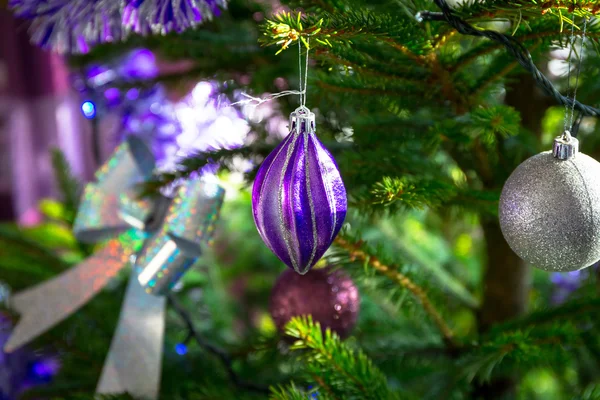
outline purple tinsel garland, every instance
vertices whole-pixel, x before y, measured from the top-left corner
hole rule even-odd
[[[240,111],[230,106],[215,83],[199,82],[192,91],[180,101],[174,103],[169,100],[165,88],[159,83],[148,87],[131,87],[126,90],[120,89],[144,80],[150,80],[158,76],[158,70],[154,56],[148,49],[137,49],[111,63],[89,66],[83,75],[77,75],[73,80],[74,87],[79,90],[84,104],[91,104],[94,111],[87,118],[96,118],[111,113],[118,115],[121,121],[118,132],[115,136],[115,142],[119,143],[130,135],[136,135],[147,141],[153,150],[159,170],[171,170],[176,168],[178,159],[197,153],[214,151],[220,149],[233,149],[243,146],[249,130],[249,125]],[[216,172],[217,165],[209,165],[201,172]]]
[[[15,15],[33,21],[30,30],[32,41],[42,47],[62,53],[87,53],[92,46],[102,43],[120,41],[126,38],[128,33],[132,31],[141,34],[179,32],[189,28],[193,28],[221,13],[219,8],[225,8],[228,0],[52,0],[10,0],[9,5]]]
[[[0,400],[16,400],[26,390],[31,387],[49,382],[58,372],[60,368],[60,363],[57,356],[39,355],[25,348],[20,349],[12,353],[5,353],[1,350],[11,334],[12,325],[6,316],[0,313]]]
[[[154,56],[149,50],[139,49],[130,52],[121,58],[112,63],[104,65],[93,65],[87,68],[83,76],[78,75],[73,79],[75,88],[79,90],[85,103],[93,104],[94,112],[87,117],[92,118],[110,113],[116,113],[121,120],[120,128],[115,137],[118,144],[127,136],[132,135],[140,136],[148,141],[153,150],[158,163],[164,162],[168,155],[168,149],[176,146],[177,137],[181,134],[181,128],[176,117],[173,106],[167,99],[166,91],[159,83],[149,87],[139,88],[134,87],[126,90],[120,88],[139,81],[153,79],[159,75]]]
[[[9,6],[18,17],[32,20],[30,31],[32,41],[42,47],[62,53],[85,53],[89,51],[90,47],[100,43],[122,40],[124,31],[122,27],[120,1],[108,0],[9,0]]]
[[[220,11],[219,7],[226,8],[226,0],[182,0],[178,1],[164,0],[128,0],[123,10],[123,26],[136,33],[145,34],[153,33],[158,34],[165,34],[169,32],[180,32],[189,28],[193,28],[214,16],[220,16]]]

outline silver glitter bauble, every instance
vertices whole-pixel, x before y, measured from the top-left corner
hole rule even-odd
[[[507,181],[502,191],[499,208],[500,225],[505,239],[516,254],[534,266],[547,271],[573,271],[587,267],[600,260],[600,163],[585,154],[577,153],[576,140],[568,138],[575,142],[575,151],[571,154],[565,153],[563,148],[565,141],[559,137],[555,143],[555,150],[541,153],[526,160],[514,171]]]

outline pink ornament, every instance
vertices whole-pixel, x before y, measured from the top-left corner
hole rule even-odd
[[[314,269],[302,276],[289,269],[285,270],[276,281],[271,294],[270,313],[279,331],[282,332],[291,318],[304,315],[311,315],[314,321],[319,322],[323,330],[329,328],[343,338],[348,337],[356,323],[360,305],[360,299],[357,287],[348,275],[340,270],[334,270],[330,267],[320,269]]]

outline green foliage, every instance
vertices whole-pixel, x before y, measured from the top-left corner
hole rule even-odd
[[[562,25],[571,22],[570,15],[593,17],[597,12],[596,1],[582,0],[573,1],[565,0],[558,0],[545,2],[541,2],[532,0],[502,0],[500,1],[489,0],[474,2],[466,2],[458,10],[461,16],[472,19],[481,17],[490,18],[490,14],[497,18],[506,18],[519,16],[524,17],[538,18],[543,14],[555,20]]]
[[[573,397],[573,400],[595,400],[600,399],[600,385],[595,384],[597,385],[591,385],[584,390],[580,395]]]
[[[502,106],[496,106],[487,108],[482,107],[475,109],[470,115],[470,122],[473,126],[472,132],[488,147],[495,145],[499,139],[504,139],[518,134],[520,129],[521,118],[518,112],[510,107]]]
[[[277,387],[271,388],[272,393],[270,397],[269,396],[270,400],[305,400],[309,398],[310,394],[297,388],[293,382],[285,387]],[[330,399],[329,395],[326,393],[318,394],[319,398]]]
[[[405,206],[414,208],[433,207],[439,206],[444,200],[448,200],[454,193],[454,187],[450,185],[434,181],[413,183],[407,177],[397,178],[384,177],[382,181],[375,183],[371,192],[373,197],[372,206],[379,204],[389,208],[399,202]]]
[[[72,175],[70,167],[63,153],[57,149],[53,149],[51,154],[52,156],[52,164],[57,185],[60,190],[64,208],[64,212],[60,215],[65,221],[71,224],[74,220],[79,201],[79,181]]]
[[[346,344],[342,343],[338,336],[328,329],[323,333],[320,325],[309,316],[293,318],[286,327],[286,334],[296,339],[290,349],[295,350],[307,350],[300,359],[306,364],[307,373],[315,378],[315,382],[322,390],[335,398],[358,399],[393,399],[398,397],[388,388],[385,377],[362,352],[350,349]]]

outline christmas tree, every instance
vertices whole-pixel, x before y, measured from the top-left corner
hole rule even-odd
[[[162,288],[162,271],[142,282],[157,309],[164,306],[163,331],[152,346],[132,335],[124,346],[114,342],[115,329],[137,323],[122,310],[125,296],[139,282],[122,267],[87,301],[46,332],[30,335],[26,348],[46,350],[60,359],[60,371],[50,382],[23,392],[23,398],[91,398],[96,390],[101,398],[233,399],[600,399],[600,309],[595,262],[600,258],[593,165],[581,173],[583,186],[553,172],[521,178],[517,202],[502,188],[521,162],[560,143],[571,149],[578,139],[580,148],[575,160],[600,157],[597,115],[600,26],[594,16],[600,9],[598,1],[484,0],[449,4],[442,0],[284,0],[277,4],[260,0],[184,1],[173,7],[169,1],[123,2],[135,10],[109,9],[108,2],[71,1],[82,27],[98,15],[124,23],[126,15],[144,14],[151,23],[115,28],[111,37],[123,34],[122,41],[89,34],[83,44],[56,34],[67,17],[32,23],[33,40],[51,49],[72,52],[68,59],[74,70],[89,71],[90,65],[115,63],[134,49],[147,48],[163,60],[186,61],[190,66],[168,74],[131,74],[113,84],[124,94],[133,88],[139,92],[127,106],[119,105],[125,121],[117,143],[127,143],[144,178],[127,198],[136,202],[170,193],[164,222],[185,212],[185,198],[198,198],[199,170],[217,177],[227,193],[222,208],[215,194],[204,194],[213,208],[197,212],[205,218],[194,235],[164,225],[186,260],[180,273]],[[79,222],[96,195],[107,196],[110,171],[89,185],[73,177],[61,152],[54,152],[53,158],[61,199],[42,201],[43,224],[27,228],[9,224],[0,226],[0,280],[12,290],[2,310],[13,326],[25,326],[26,306],[10,300],[26,289],[59,276],[116,245],[125,255],[138,254],[134,265],[160,257],[149,250],[164,228],[132,228],[117,239],[81,240]],[[170,165],[151,173],[144,168],[130,136],[153,136],[152,150],[173,141],[165,109],[149,118],[144,113],[164,97],[163,88],[178,89],[191,81],[211,82],[207,104],[248,125],[241,143],[226,143],[232,124],[213,128],[212,142],[169,160]],[[129,357],[158,375],[154,377],[118,375],[110,377],[108,353],[122,361]],[[282,187],[289,173],[293,188],[305,184],[314,190],[294,197],[268,176],[280,167]],[[90,72],[81,80],[82,100],[107,89]],[[311,141],[293,148],[293,135],[308,132],[313,120],[324,151]],[[347,192],[347,211],[313,184],[317,179],[326,188]],[[92,119],[111,111],[111,104],[94,102],[81,109]],[[288,144],[273,130],[295,110]],[[285,148],[298,165],[291,171],[270,152]],[[319,229],[321,204],[327,202],[336,221]],[[13,1],[16,13],[28,18],[27,9],[47,2]],[[287,208],[296,210],[294,232],[268,223],[285,225]],[[142,135],[127,135],[133,121],[151,125]],[[549,162],[562,166],[574,159],[556,150]],[[341,186],[331,168],[320,178],[324,165],[334,159],[343,182]],[[194,24],[193,6],[200,2],[207,18]],[[280,211],[269,214],[269,196],[280,199]],[[308,223],[315,237],[303,237],[303,223]],[[579,218],[574,201],[592,216]],[[147,359],[158,344],[160,356]],[[252,196],[253,181],[263,184]],[[135,317],[144,323],[144,306]],[[158,325],[137,325],[144,332]],[[42,321],[29,320],[30,331]],[[508,234],[520,218],[516,235]],[[125,176],[136,168],[118,170]],[[115,199],[125,191],[118,185]],[[200,243],[202,251],[188,250]]]

